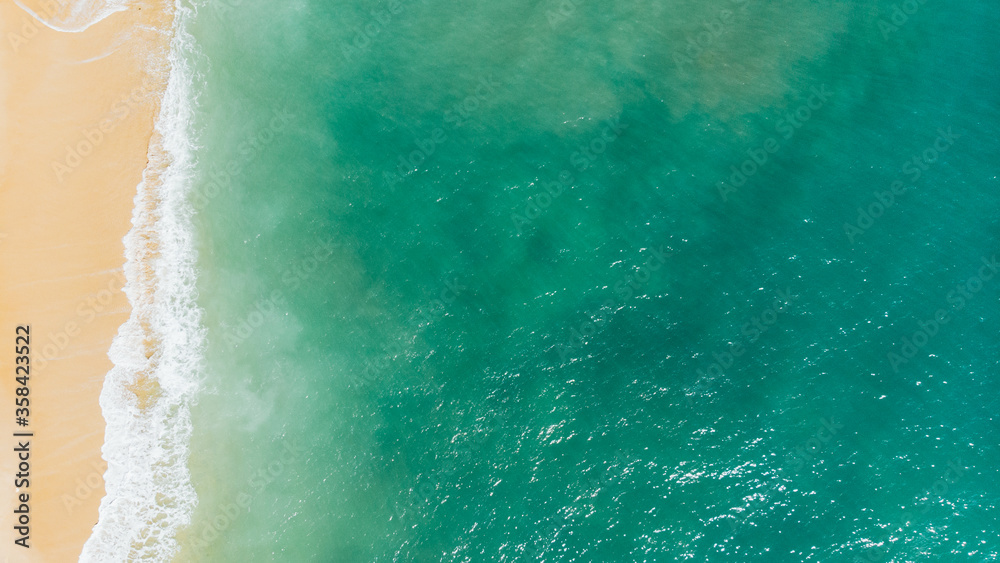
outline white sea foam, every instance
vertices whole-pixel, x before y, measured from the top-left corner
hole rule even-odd
[[[43,7],[34,10],[24,4],[24,0],[13,0],[16,4],[42,24],[56,31],[74,33],[83,31],[114,13],[128,9],[129,0],[54,0],[54,2],[43,3]],[[54,13],[50,13],[50,6],[56,6]]]
[[[103,456],[109,462],[105,478],[107,495],[101,501],[99,520],[84,547],[81,562],[170,561],[178,549],[177,531],[189,523],[197,501],[187,464],[191,431],[190,408],[195,399],[201,379],[204,333],[196,300],[196,257],[188,193],[191,185],[194,153],[191,134],[194,73],[187,62],[193,54],[193,40],[185,31],[186,23],[194,14],[178,0],[169,59],[169,76],[147,164],[136,198],[131,230],[126,236],[126,294],[132,306],[130,318],[119,330],[108,354],[115,365],[106,377],[100,403],[107,425]]]

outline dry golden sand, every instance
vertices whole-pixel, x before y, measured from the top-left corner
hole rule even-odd
[[[129,315],[129,305],[123,292],[124,236],[129,229],[134,198],[147,158],[156,113],[165,83],[172,10],[166,0],[134,2],[128,11],[115,13],[80,33],[57,32],[43,25],[11,0],[0,3],[0,296],[0,552],[11,561],[75,562],[98,517],[98,504],[104,494],[102,448],[105,426],[98,402],[104,377],[111,366],[107,353],[116,331]],[[30,495],[30,549],[16,546],[14,476],[17,471],[14,432],[25,430],[15,425],[15,329],[20,324],[31,325],[30,423],[30,486],[19,491]],[[51,11],[42,0],[24,0],[20,2],[44,17]]]

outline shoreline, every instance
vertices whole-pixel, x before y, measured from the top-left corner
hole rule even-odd
[[[37,0],[0,4],[0,71],[7,80],[0,95],[0,219],[0,298],[0,330],[13,345],[17,325],[31,325],[28,426],[16,426],[14,398],[19,384],[5,366],[0,387],[0,430],[9,444],[0,449],[0,473],[6,486],[0,488],[0,551],[12,561],[77,561],[98,519],[98,506],[105,494],[105,416],[98,401],[112,364],[108,356],[112,343],[132,310],[124,292],[126,249],[122,240],[131,229],[133,202],[147,166],[153,131],[167,79],[167,57],[174,10],[162,2],[138,1],[127,10],[101,14],[97,21],[66,20]],[[13,432],[28,431],[29,482],[17,491],[11,478],[18,470]],[[27,549],[13,542],[20,537],[14,517],[21,500],[27,495]],[[14,366],[14,346],[4,346],[0,365]],[[26,9],[43,16],[50,13],[53,21],[40,23]]]

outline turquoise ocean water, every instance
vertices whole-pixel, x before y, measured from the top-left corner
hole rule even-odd
[[[430,0],[216,0],[180,12],[195,102],[188,132],[195,146],[187,187],[204,343],[202,366],[190,411],[187,466],[197,505],[163,501],[163,512],[188,511],[164,536],[177,539],[161,556],[174,561],[316,562],[995,561],[1000,557],[998,369],[1000,75],[999,8],[987,0],[763,2],[759,0],[597,2],[581,0],[475,2]]]

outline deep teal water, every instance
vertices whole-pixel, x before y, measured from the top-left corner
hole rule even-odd
[[[997,332],[1000,282],[989,265],[998,252],[999,9],[987,1],[908,3],[905,23],[892,2],[644,1],[613,5],[582,1],[503,2],[246,1],[203,5],[190,30],[199,45],[198,170],[194,195],[200,268],[199,295],[208,336],[206,381],[193,416],[191,470],[200,503],[176,561],[209,561],[996,561],[1000,552]]]

